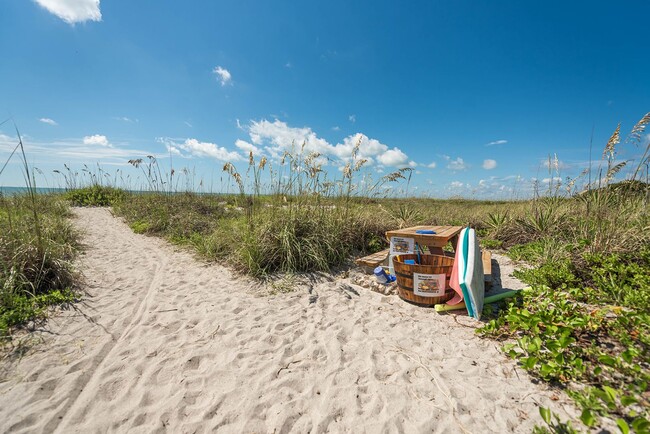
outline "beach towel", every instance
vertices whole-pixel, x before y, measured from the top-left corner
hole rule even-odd
[[[450,286],[456,293],[446,304],[450,305],[454,305],[458,304],[464,300],[463,293],[459,281],[459,267],[461,260],[460,260],[462,248],[463,234],[462,232],[460,237],[459,235],[458,242],[455,252],[455,258],[451,276],[450,281]]]

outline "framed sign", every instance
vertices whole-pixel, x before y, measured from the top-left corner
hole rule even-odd
[[[430,274],[414,273],[413,283],[414,294],[424,297],[439,297],[444,295],[445,291],[445,274]]]
[[[405,254],[414,253],[414,247],[415,243],[413,238],[397,237],[391,237],[390,242],[390,254]]]

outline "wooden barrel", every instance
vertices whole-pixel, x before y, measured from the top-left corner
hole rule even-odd
[[[419,305],[428,306],[432,306],[436,304],[444,303],[453,297],[454,291],[450,288],[449,283],[454,263],[454,257],[449,256],[431,255],[428,254],[420,255],[420,264],[413,265],[404,263],[405,260],[417,260],[417,254],[404,254],[393,257],[393,265],[395,272],[399,296],[405,300]],[[415,294],[413,286],[414,284],[414,273],[434,275],[444,274],[445,290],[444,294],[440,296],[423,296]]]

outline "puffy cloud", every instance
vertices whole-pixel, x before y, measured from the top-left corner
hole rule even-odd
[[[284,122],[277,120],[270,122],[266,120],[262,120],[258,122],[253,120],[248,128],[250,137],[253,144],[258,145],[268,144],[267,149],[274,155],[278,155],[285,151],[291,151],[293,145],[298,149],[304,144],[305,150],[328,154],[332,152],[331,145],[325,140],[317,136],[315,132],[308,127],[296,128],[290,127]]]
[[[102,17],[100,9],[100,0],[35,0],[40,6],[69,24],[74,24],[78,22],[93,21],[101,21]]]
[[[351,123],[355,123],[356,121],[356,116],[355,114],[351,114],[350,116],[349,114],[349,120]]]
[[[397,148],[393,148],[377,156],[377,160],[382,164],[388,166],[400,166],[405,164],[408,160],[408,156],[401,151]]]
[[[456,181],[452,181],[450,184],[452,188],[462,188],[464,186],[463,182]]]
[[[40,118],[39,121],[46,124],[54,126],[58,125],[58,123],[52,119],[48,118]]]
[[[83,144],[93,146],[97,145],[105,147],[112,147],[112,146],[109,142],[106,136],[102,135],[94,135],[90,136],[85,136],[83,139]]]
[[[408,167],[414,168],[418,166],[418,165],[419,164],[414,161],[409,161],[408,165],[410,166]]]
[[[486,146],[502,145],[508,143],[508,141],[506,140],[498,140],[490,142],[485,145]]]
[[[195,156],[202,157],[206,156],[222,161],[239,161],[243,159],[240,154],[234,151],[229,151],[225,148],[209,142],[201,142],[196,139],[188,138],[184,142],[175,144],[175,146]]]
[[[491,170],[497,167],[497,163],[495,160],[491,159],[485,159],[482,166],[485,170]]]
[[[220,66],[218,66],[214,68],[212,72],[217,76],[222,86],[224,86],[228,84],[232,84],[232,77],[230,72],[226,69]]]
[[[176,147],[172,145],[167,144],[166,147],[169,153],[179,156],[183,156],[180,150]]]
[[[449,163],[447,166],[448,169],[456,171],[464,170],[468,167],[467,166],[463,159],[459,157],[454,160],[450,160],[447,156],[446,158],[451,161]]]
[[[296,152],[304,146],[305,152],[318,152],[324,156],[335,157],[340,160],[345,161],[350,159],[354,148],[359,144],[358,158],[369,160],[369,164],[373,163],[375,160],[386,166],[398,166],[408,163],[408,156],[396,147],[391,149],[386,145],[361,133],[356,133],[345,138],[342,143],[333,145],[321,138],[309,127],[291,127],[284,122],[276,119],[273,123],[266,120],[254,121],[248,126],[248,130],[251,142],[258,147],[262,146],[273,157],[280,157],[285,151]]]
[[[334,155],[341,159],[345,159],[350,157],[355,146],[359,143],[359,157],[364,158],[371,159],[387,151],[388,150],[388,146],[379,142],[378,140],[369,138],[365,135],[361,133],[356,133],[356,134],[346,137],[342,144],[338,144],[334,146],[330,145]]]
[[[432,162],[428,165],[427,166],[428,168],[432,168],[433,169],[437,167],[437,163],[436,162]]]
[[[255,154],[260,154],[261,150],[257,147],[254,145],[243,140],[238,139],[235,143],[235,146],[243,151],[243,152],[247,153],[252,152]]]

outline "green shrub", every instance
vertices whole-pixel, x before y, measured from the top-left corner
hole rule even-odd
[[[125,192],[119,189],[94,184],[90,186],[69,191],[65,193],[65,198],[69,200],[74,206],[79,206],[102,207],[114,205],[124,198]]]

